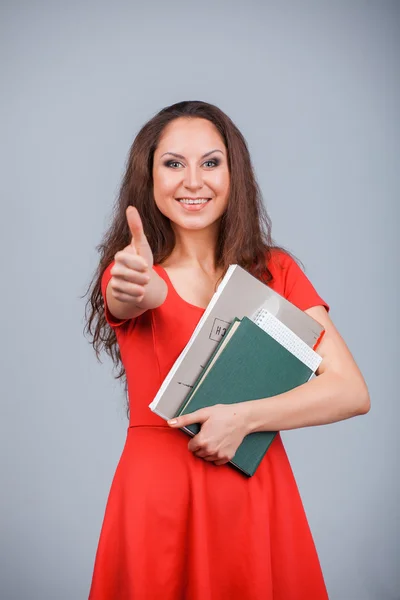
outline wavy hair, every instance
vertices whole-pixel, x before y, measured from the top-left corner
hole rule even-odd
[[[180,118],[203,118],[214,124],[222,138],[227,150],[230,179],[230,192],[227,208],[221,219],[218,239],[215,251],[215,265],[225,273],[230,264],[237,264],[268,284],[273,278],[267,266],[273,246],[271,235],[271,222],[263,203],[261,193],[255,177],[247,144],[242,134],[228,116],[216,106],[202,101],[183,101],[162,109],[142,127],[131,146],[119,194],[114,206],[111,224],[96,249],[100,255],[99,264],[84,296],[89,296],[85,308],[85,324],[84,333],[89,335],[98,360],[103,349],[110,356],[118,372],[115,379],[123,378],[126,387],[126,379],[115,332],[106,322],[101,287],[101,279],[106,268],[114,259],[115,254],[130,243],[131,237],[126,218],[126,208],[131,205],[137,208],[142,219],[144,231],[154,256],[154,264],[160,264],[172,253],[175,243],[175,236],[169,220],[159,211],[154,200],[152,172],[154,154],[165,127],[174,120]]]

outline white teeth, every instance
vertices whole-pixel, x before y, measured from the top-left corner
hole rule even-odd
[[[190,199],[179,199],[180,204],[181,203],[188,204],[204,204],[208,202],[208,199],[198,199],[194,200]]]

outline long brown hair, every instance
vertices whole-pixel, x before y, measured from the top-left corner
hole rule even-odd
[[[111,357],[115,368],[119,368],[116,378],[125,378],[125,370],[122,363],[115,333],[105,320],[103,299],[101,292],[101,278],[106,268],[113,260],[116,253],[130,243],[131,237],[126,218],[126,208],[131,205],[137,207],[143,223],[144,231],[153,253],[155,265],[161,263],[172,253],[175,243],[175,236],[169,220],[158,209],[154,201],[152,173],[154,153],[166,125],[178,118],[203,118],[213,123],[222,137],[227,149],[230,178],[230,193],[227,209],[221,219],[215,259],[215,265],[225,273],[230,264],[238,264],[266,283],[270,282],[272,277],[267,265],[272,247],[270,219],[262,201],[261,193],[256,181],[246,141],[238,129],[227,115],[216,106],[200,101],[184,101],[164,108],[144,125],[137,135],[131,147],[119,195],[114,207],[112,222],[97,249],[100,255],[99,264],[85,295],[90,294],[85,307],[86,322],[84,331],[92,337],[91,341],[98,359],[103,348]]]

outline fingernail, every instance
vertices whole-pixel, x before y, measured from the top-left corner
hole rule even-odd
[[[178,423],[177,419],[171,419],[173,420],[168,420],[168,424],[170,425],[174,425]]]

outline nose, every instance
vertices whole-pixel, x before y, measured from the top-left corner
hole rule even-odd
[[[184,184],[185,188],[192,190],[197,190],[202,188],[203,184],[202,174],[200,169],[196,166],[188,166],[185,171]]]

